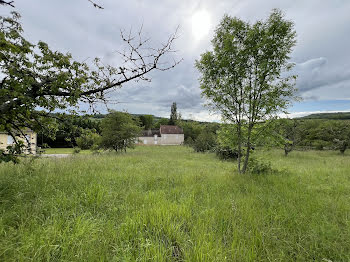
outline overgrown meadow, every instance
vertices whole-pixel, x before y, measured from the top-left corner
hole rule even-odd
[[[187,147],[139,147],[125,154],[77,155],[64,159],[38,159],[34,161],[24,160],[20,165],[0,164],[0,261],[350,261],[350,156],[331,151],[292,152],[288,157],[283,157],[283,152],[278,150],[254,152],[260,157],[270,161],[278,173],[260,175],[236,174],[236,162],[223,162],[210,153],[200,154]]]

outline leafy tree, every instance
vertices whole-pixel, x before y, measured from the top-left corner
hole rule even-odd
[[[125,83],[132,81],[149,80],[148,76],[150,72],[157,70],[167,70],[175,66],[178,62],[171,64],[164,64],[163,58],[172,50],[172,44],[176,37],[176,33],[169,38],[165,44],[158,48],[150,47],[149,41],[141,39],[141,31],[135,37],[129,33],[125,35],[122,31],[121,37],[128,48],[120,54],[124,63],[117,67],[103,65],[99,59],[95,59],[92,65],[88,67],[86,63],[73,60],[72,55],[51,50],[47,44],[41,41],[37,44],[32,44],[24,38],[19,14],[13,11],[11,17],[0,16],[0,113],[0,128],[13,135],[16,141],[16,137],[23,136],[22,132],[23,128],[29,128],[35,131],[44,131],[50,133],[49,126],[56,124],[57,119],[50,113],[56,110],[76,109],[78,102],[87,102],[93,107],[94,101],[106,101],[105,94],[108,90],[119,88]],[[38,112],[38,108],[43,109]]]
[[[159,129],[161,125],[168,125],[169,121],[167,118],[162,118],[160,119],[155,123],[154,128],[155,128]]]
[[[199,135],[194,142],[192,146],[196,152],[204,152],[212,150],[216,145],[216,138],[214,134],[208,130],[204,129]]]
[[[152,128],[154,123],[154,119],[153,115],[141,115],[140,118],[141,123],[145,130],[153,129]]]
[[[324,122],[324,124],[321,129],[325,140],[331,142],[335,150],[339,150],[341,154],[344,154],[350,145],[350,123],[347,121],[326,121],[328,122]]]
[[[295,147],[298,143],[300,139],[298,121],[296,120],[282,119],[275,124],[275,129],[277,133],[279,139],[278,139],[283,148],[286,157],[289,153],[293,151]]]
[[[182,128],[184,133],[184,137],[185,143],[190,144],[197,139],[197,138],[202,131],[204,127],[204,126],[199,123],[195,121],[183,121],[183,120],[178,122],[178,125]]]
[[[141,130],[138,123],[134,120],[130,114],[123,112],[118,112],[112,111],[102,120],[101,129],[102,129],[100,146],[105,149],[112,149],[118,152],[123,150],[126,152],[126,148],[133,148],[137,139],[140,134]]]
[[[100,139],[100,135],[96,133],[96,130],[85,129],[81,132],[83,133],[77,138],[76,139],[76,143],[78,147],[84,150],[89,149],[91,149],[94,145],[98,145]]]
[[[176,102],[173,102],[172,106],[171,107],[171,112],[169,121],[169,125],[176,125],[176,123],[178,119],[177,106]]]
[[[81,116],[79,115],[69,115],[60,113],[51,114],[51,117],[57,119],[57,121],[53,122],[51,126],[46,128],[47,130],[50,129],[50,133],[43,131],[38,132],[38,146],[42,146],[44,143],[51,147],[71,147],[75,146],[76,142],[76,138],[80,136],[84,130],[91,130],[94,132],[100,133],[100,121],[92,118],[88,115]]]
[[[237,137],[238,155],[238,170],[242,173],[246,172],[250,153],[252,149],[254,131],[258,123],[277,117],[277,114],[288,107],[290,99],[294,97],[294,83],[297,76],[286,76],[282,73],[292,69],[292,64],[288,63],[289,56],[296,41],[292,22],[284,19],[283,14],[278,10],[273,10],[267,21],[258,21],[252,24],[225,15],[215,32],[214,40],[212,40],[213,50],[203,53],[200,60],[196,62],[196,66],[201,73],[200,84],[203,96],[209,100],[209,105],[220,112],[224,120],[235,124],[235,129],[231,135]],[[241,163],[244,155],[243,168]]]

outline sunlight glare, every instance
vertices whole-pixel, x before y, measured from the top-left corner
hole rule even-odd
[[[203,10],[196,12],[192,17],[192,31],[193,35],[196,40],[199,40],[209,33],[209,32],[211,25],[211,21],[210,16],[208,12],[204,10]]]

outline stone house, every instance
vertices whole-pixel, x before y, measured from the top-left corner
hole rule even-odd
[[[179,145],[183,144],[184,140],[184,134],[182,128],[181,128],[177,126],[165,125],[161,125],[159,129],[157,129],[147,130],[143,132],[142,136],[138,137],[139,143],[139,144],[148,145]]]
[[[29,154],[36,154],[37,142],[37,135],[34,131],[27,129],[29,130],[23,130],[24,135],[25,133],[25,138],[21,137],[16,137],[18,141],[19,140],[23,141],[26,146],[27,146],[27,141],[29,141],[29,148],[26,149],[24,153]],[[0,132],[0,150],[5,150],[6,152],[7,147],[13,145],[15,142],[14,138],[9,134],[7,132],[1,131]]]

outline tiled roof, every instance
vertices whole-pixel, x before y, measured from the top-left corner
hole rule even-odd
[[[177,126],[165,125],[161,125],[160,128],[160,133],[163,134],[183,134],[183,132],[182,128],[181,128]]]

